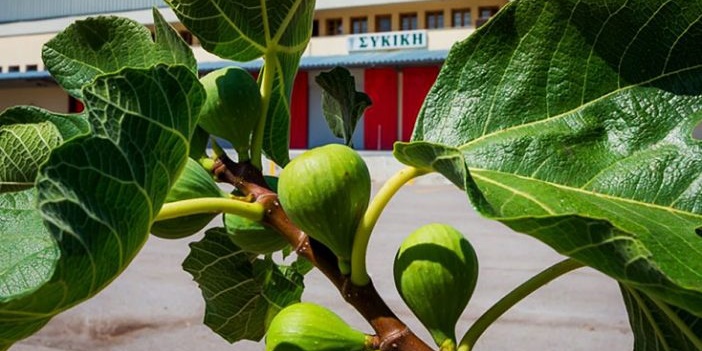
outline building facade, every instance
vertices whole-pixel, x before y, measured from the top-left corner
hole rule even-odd
[[[434,1],[412,0],[317,0],[311,40],[303,56],[293,90],[291,113],[291,148],[302,149],[338,141],[327,128],[321,109],[321,90],[313,79],[321,72],[340,65],[349,68],[354,76],[358,90],[365,91],[374,103],[366,112],[354,136],[354,144],[358,149],[375,150],[390,150],[396,140],[409,140],[417,114],[428,91],[433,84],[450,47],[456,42],[464,39],[499,10],[509,0],[446,0]],[[192,47],[202,74],[227,65],[238,64],[254,72],[260,67],[260,62],[238,63],[223,60],[203,50],[196,39],[178,21],[175,15],[159,0],[86,1],[82,0],[65,0],[58,2],[43,0],[25,0],[0,3],[0,47],[6,48],[0,55],[0,110],[16,105],[35,105],[59,112],[75,112],[81,108],[80,102],[73,100],[58,86],[44,69],[41,58],[42,45],[74,21],[85,17],[108,14],[128,17],[152,27],[151,8],[157,6],[165,17]]]

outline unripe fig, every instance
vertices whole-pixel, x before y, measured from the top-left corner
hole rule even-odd
[[[359,154],[349,147],[338,144],[331,144],[310,150],[295,158],[282,170],[279,180],[279,198],[282,206],[293,222],[311,237],[328,247],[339,259],[339,266],[343,274],[349,274],[348,263],[350,259],[355,232],[359,222],[367,208],[370,197],[370,177],[367,167]]]
[[[197,161],[189,158],[184,169],[168,193],[165,201],[166,203],[202,197],[228,197],[228,195],[220,189],[214,181],[212,175],[207,172]],[[196,233],[210,223],[217,214],[199,214],[165,220],[153,223],[151,229],[151,233],[158,237],[166,239],[177,239],[189,236]]]
[[[230,214],[224,214],[224,221],[229,237],[235,245],[248,252],[259,254],[267,254],[279,251],[286,247],[288,244],[284,237],[273,229],[262,224],[242,217]]]
[[[354,329],[333,312],[321,306],[310,303],[296,303],[283,309],[274,317],[269,326],[266,337],[266,351],[359,351],[372,350],[370,337]]]
[[[226,67],[209,73],[200,79],[205,89],[207,95],[206,100],[201,110],[199,124],[204,130],[211,134],[225,139],[230,142],[238,154],[241,161],[249,158],[248,152],[250,145],[252,133],[261,117],[262,113],[261,97],[258,85],[251,75],[246,71],[238,67]]]
[[[459,231],[447,225],[439,224],[431,224],[419,228],[405,239],[401,245],[394,261],[394,278],[397,289],[404,301],[424,326],[428,329],[437,345],[440,346],[446,342],[455,343],[455,326],[471,297],[476,285],[478,274],[478,263],[476,254],[472,246]]]

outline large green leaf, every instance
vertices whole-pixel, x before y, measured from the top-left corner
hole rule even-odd
[[[33,292],[48,281],[52,275],[60,255],[60,252],[53,238],[41,221],[41,215],[36,208],[36,192],[33,188],[25,191],[0,195],[0,303],[17,299]],[[12,220],[2,220],[6,218],[12,218]]]
[[[195,75],[185,66],[158,66],[147,69],[126,69],[114,74],[99,77],[82,90],[93,134],[76,138],[56,148],[41,169],[37,181],[39,210],[49,231],[55,240],[61,255],[50,281],[29,295],[0,304],[0,349],[5,349],[18,340],[32,334],[55,315],[96,294],[122,272],[145,242],[151,225],[161,206],[169,189],[187,160],[189,140],[194,132],[200,107],[204,99],[204,92]],[[0,223],[16,220],[16,213],[0,211]],[[13,243],[2,241],[0,253],[7,254]],[[28,226],[27,233],[33,235],[33,227]],[[36,264],[43,263],[38,255]]]
[[[96,17],[76,22],[68,27],[44,45],[42,53],[45,66],[55,79],[62,86],[74,97],[82,99],[81,88],[92,81],[99,75],[116,72],[124,67],[145,68],[161,63],[187,65],[195,74],[197,70],[197,63],[191,50],[174,29],[170,27],[157,10],[153,9],[155,28],[155,43],[149,30],[138,22],[126,18],[116,17]]]
[[[207,231],[205,236],[201,241],[191,244],[191,252],[183,264],[184,269],[193,275],[195,281],[199,284],[206,302],[205,324],[222,337],[232,343],[244,339],[258,341],[264,336],[270,321],[281,309],[292,303],[299,302],[303,291],[303,274],[294,267],[280,267],[269,259],[260,259],[236,246],[230,239],[225,228],[214,228]]]
[[[424,142],[397,145],[396,154],[404,162],[438,170],[467,191],[481,213],[542,240],[560,252],[596,268],[644,294],[702,317],[702,238],[695,229],[702,227],[702,145],[692,137],[692,131],[702,118],[702,2],[680,0],[523,0],[512,2],[471,37],[453,48],[437,81],[426,100],[415,128],[413,140]]]
[[[150,32],[140,24],[125,18],[107,17],[92,18],[74,23],[46,44],[43,49],[43,58],[47,68],[58,82],[73,96],[82,98],[81,88],[101,74],[115,72],[125,67],[148,67],[160,63],[179,63],[187,65],[196,73],[196,62],[192,52],[176,32],[172,29],[158,12],[154,9],[155,32],[155,43],[151,38]],[[32,186],[39,166],[44,162],[53,148],[76,135],[87,133],[90,127],[83,116],[62,115],[31,107],[18,107],[6,110],[0,117],[0,186],[0,192],[20,190]]]
[[[306,48],[311,34],[313,13],[315,4],[315,0],[247,0],[239,1],[217,0],[166,0],[184,25],[200,40],[204,49],[223,58],[242,62],[264,57],[264,71],[268,70],[273,79],[263,146],[267,156],[280,165],[285,165],[289,160],[288,146],[289,141],[290,96],[301,55]]]
[[[21,106],[7,109],[0,114],[0,193],[26,189],[33,186],[39,168],[46,160],[53,149],[65,141],[89,132],[89,126],[85,116],[57,114],[36,107],[26,106]]]
[[[702,349],[702,320],[698,317],[692,315],[685,311],[658,301],[625,286],[621,286],[627,308],[629,312],[631,326],[635,337],[634,351],[698,351]]]

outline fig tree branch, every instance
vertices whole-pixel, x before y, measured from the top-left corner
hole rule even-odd
[[[292,223],[281,206],[276,193],[269,189],[260,170],[250,163],[246,162],[240,163],[234,162],[227,155],[223,154],[218,157],[212,171],[219,181],[231,184],[245,195],[253,197],[255,203],[261,204],[265,210],[262,222],[276,229],[294,247],[297,254],[307,259],[327,277],[339,291],[344,299],[355,308],[369,323],[377,333],[378,341],[378,350],[383,351],[428,351],[433,350],[412,332],[390,309],[381,297],[371,282],[363,287],[351,283],[350,277],[340,273],[335,255],[329,249],[309,238],[305,233]]]

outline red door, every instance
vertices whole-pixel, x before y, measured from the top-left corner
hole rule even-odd
[[[71,96],[69,96],[68,108],[68,112],[71,113],[80,113],[84,111],[84,104],[79,100]]]
[[[308,72],[304,71],[299,71],[296,76],[292,92],[290,108],[290,148],[295,149],[304,149],[308,147],[308,116],[309,110],[308,106],[309,102]]]
[[[439,67],[435,66],[429,66],[427,67],[411,67],[403,68],[402,95],[402,141],[409,141],[411,137],[417,117],[426,96],[438,76],[439,71]]]
[[[394,142],[398,139],[398,72],[393,68],[371,68],[364,71],[364,87],[365,93],[369,95],[372,101],[372,106],[365,111],[364,118],[364,148],[367,150],[392,150]]]

